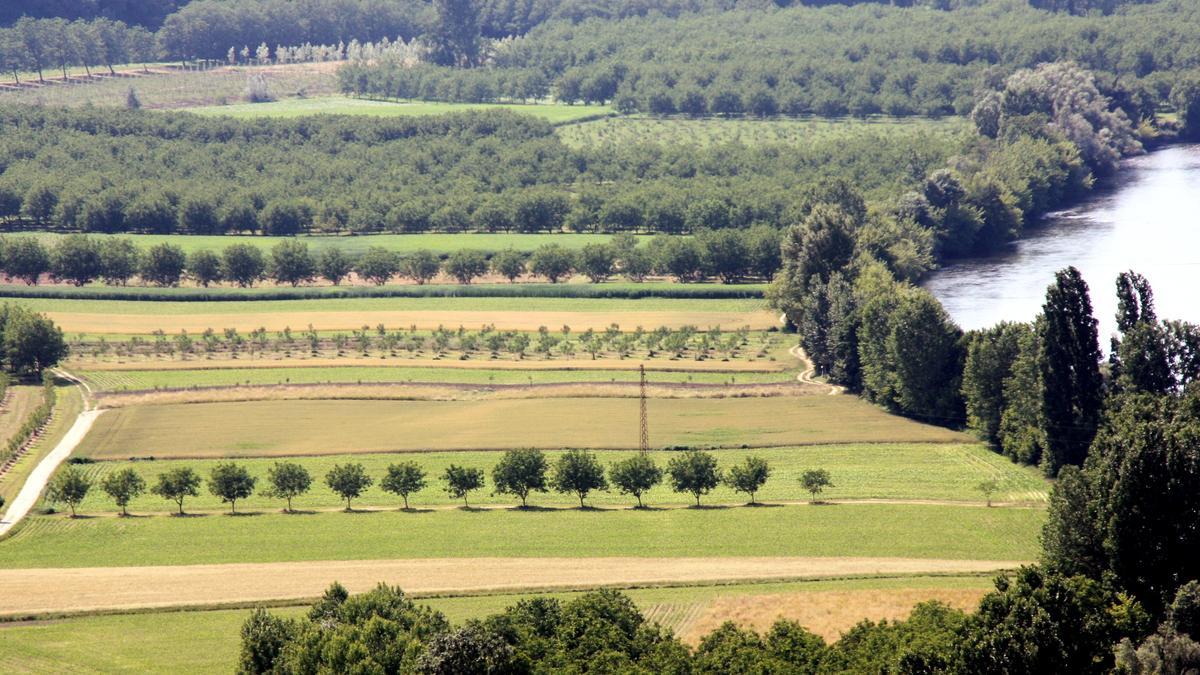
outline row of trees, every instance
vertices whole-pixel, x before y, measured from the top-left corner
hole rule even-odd
[[[155,60],[156,52],[153,34],[142,28],[103,18],[92,21],[67,21],[59,18],[37,20],[25,17],[9,28],[0,27],[0,71],[11,74],[15,83],[20,83],[21,72],[36,72],[39,81],[45,82],[45,70],[56,68],[61,70],[63,79],[68,78],[68,68],[82,66],[90,77],[93,68],[107,68],[111,75],[115,65],[137,62],[144,63]]]
[[[702,496],[723,484],[748,496],[751,504],[755,504],[755,494],[764,486],[772,472],[766,460],[752,456],[722,472],[718,467],[715,455],[692,450],[670,460],[664,472],[648,455],[641,454],[613,463],[606,471],[594,453],[577,449],[562,454],[552,467],[541,450],[524,449],[507,451],[491,471],[495,492],[519,498],[524,509],[532,493],[555,491],[576,496],[583,509],[590,493],[609,490],[610,484],[623,494],[636,497],[638,509],[644,508],[642,496],[668,478],[674,491],[692,495],[698,507]],[[253,496],[259,480],[243,466],[230,462],[215,465],[207,481],[209,492],[236,512],[236,502]],[[313,477],[301,463],[277,462],[268,471],[263,496],[286,500],[286,512],[292,513],[293,500],[306,494],[312,487]],[[403,500],[403,510],[409,510],[409,497],[428,487],[428,473],[415,461],[389,465],[378,486]],[[346,503],[346,510],[351,511],[352,502],[376,483],[361,463],[336,464],[325,476],[325,484]],[[203,480],[191,467],[178,467],[161,474],[148,492],[177,503],[178,513],[183,515],[185,498],[198,496]],[[72,517],[95,483],[82,468],[73,465],[58,473],[49,486],[48,500],[69,505]],[[134,468],[127,468],[106,474],[98,484],[125,516],[129,503],[147,491],[147,482]],[[441,476],[446,492],[469,508],[468,496],[486,486],[483,469],[450,464]],[[806,471],[799,481],[815,500],[823,490],[833,486],[828,471],[818,469]]]
[[[260,608],[251,613],[241,628],[240,673],[288,672],[308,668],[348,669],[365,664],[382,671],[444,675],[498,672],[585,672],[600,662],[619,672],[688,673],[840,673],[920,672],[931,673],[1101,672],[1161,673],[1185,672],[1197,666],[1200,634],[1200,584],[1194,581],[1180,589],[1158,631],[1139,647],[1126,636],[1145,632],[1137,617],[1122,613],[1137,609],[1120,603],[1113,593],[1081,577],[1064,578],[1026,567],[1012,580],[1002,578],[973,615],[934,600],[916,606],[905,620],[857,623],[831,645],[793,620],[780,619],[764,634],[728,622],[704,636],[694,649],[644,616],[630,598],[614,590],[591,591],[569,601],[548,597],[526,597],[499,613],[453,627],[442,614],[407,597],[400,589],[383,585],[355,597],[335,582],[304,616],[285,619]]]
[[[124,238],[94,239],[85,235],[67,235],[49,248],[33,237],[0,238],[0,273],[34,286],[48,274],[55,281],[83,286],[101,279],[105,284],[124,286],[134,279],[158,286],[175,286],[187,279],[205,288],[225,281],[246,288],[264,280],[297,286],[321,279],[338,286],[353,273],[360,280],[382,285],[398,277],[424,284],[443,274],[464,285],[490,273],[513,282],[529,274],[556,283],[578,273],[599,284],[619,274],[636,283],[653,274],[673,277],[682,282],[717,278],[728,284],[751,278],[770,279],[780,265],[777,229],[758,227],[743,231],[705,232],[693,239],[661,236],[641,245],[631,236],[618,236],[610,243],[589,243],[577,251],[550,242],[527,254],[509,248],[490,254],[479,250],[461,249],[442,258],[425,249],[402,254],[383,247],[372,247],[355,257],[334,246],[313,254],[304,241],[290,239],[279,242],[267,252],[251,244],[233,244],[218,252],[201,248],[188,254],[180,246],[165,242],[143,250]]]
[[[549,124],[533,117],[494,110],[449,115],[382,118],[319,116],[309,118],[244,121],[141,111],[81,110],[12,107],[0,109],[0,216],[12,228],[60,229],[69,231],[216,234],[244,232],[286,235],[304,232],[650,232],[679,233],[792,222],[824,182],[839,178],[853,182],[867,195],[894,195],[911,188],[959,149],[959,138],[949,133],[896,134],[866,126],[849,134],[821,135],[798,147],[631,144],[567,147]]]

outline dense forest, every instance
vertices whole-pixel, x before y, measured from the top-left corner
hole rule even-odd
[[[801,148],[726,146],[700,148],[647,145],[569,149],[546,122],[504,111],[476,112],[433,118],[376,119],[333,117],[248,122],[136,111],[0,109],[0,215],[13,227],[114,232],[247,233],[288,234],[311,231],[373,232],[474,231],[641,231],[675,233],[788,222],[804,211],[825,182],[841,179],[870,195],[895,194],[918,184],[932,167],[942,166],[961,144],[956,134],[921,133],[902,137],[871,129],[848,140],[832,137]]]
[[[1190,36],[1200,29],[1200,5],[1170,0],[1109,16],[1048,15],[1012,0],[949,13],[868,5],[702,13],[675,18],[653,15],[617,21],[551,22],[534,29],[525,37],[499,45],[489,66],[474,71],[428,65],[413,70],[395,63],[355,64],[341,73],[344,91],[407,98],[452,99],[458,91],[483,99],[528,99],[528,82],[545,82],[560,101],[613,102],[620,110],[659,114],[720,115],[967,114],[980,87],[994,87],[1015,70],[1053,61],[1073,61],[1096,73],[1102,90],[1127,92],[1126,107],[1135,122],[1150,116],[1157,105],[1165,104],[1180,72],[1200,67],[1200,51]]]

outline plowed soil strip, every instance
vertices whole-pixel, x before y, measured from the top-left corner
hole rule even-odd
[[[999,561],[886,558],[727,557],[719,558],[603,558],[494,558],[325,561],[286,563],[0,570],[0,615],[25,615],[96,610],[146,608],[309,598],[317,596],[333,581],[339,581],[354,593],[366,590],[380,582],[397,585],[410,592],[426,594],[724,582],[728,581],[796,579],[852,576],[987,572],[1018,567],[1019,561]]]

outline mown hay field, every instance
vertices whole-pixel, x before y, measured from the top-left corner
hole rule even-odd
[[[631,300],[567,298],[359,298],[304,300],[187,302],[15,298],[8,300],[46,314],[70,335],[147,335],[159,329],[169,334],[233,328],[243,333],[263,328],[269,331],[304,330],[310,325],[319,330],[357,330],[364,326],[411,327],[422,329],[493,326],[498,330],[526,330],[567,325],[576,331],[602,330],[617,322],[623,329],[695,326],[705,330],[715,326],[725,330],[778,328],[778,315],[766,309],[764,300],[746,299],[705,300],[650,298]]]
[[[70,519],[60,515],[32,517],[0,546],[0,568],[112,567],[199,564],[438,558],[519,557],[679,557],[758,556],[931,558],[957,560],[1032,560],[1038,553],[1037,535],[1046,516],[1043,509],[969,507],[953,505],[887,503],[653,510],[611,509],[374,511],[234,516],[217,514],[182,517],[94,518]]]
[[[986,479],[997,479],[998,489],[993,499],[998,502],[1044,503],[1048,484],[1035,468],[1018,466],[976,444],[857,444],[784,448],[730,449],[713,451],[723,471],[752,455],[769,461],[772,476],[756,497],[759,502],[808,500],[810,496],[800,487],[799,478],[808,469],[823,468],[830,472],[835,485],[820,496],[828,500],[879,499],[910,500],[957,500],[984,506],[984,497],[975,487]],[[315,478],[310,492],[294,500],[294,509],[339,509],[345,503],[324,484],[324,477],[335,464],[361,463],[376,483],[352,503],[357,508],[399,508],[400,497],[382,491],[379,484],[389,464],[413,461],[426,472],[427,486],[409,498],[411,508],[458,506],[462,501],[448,497],[441,476],[449,464],[481,468],[487,475],[485,489],[471,495],[472,505],[515,505],[516,497],[492,494],[491,469],[501,457],[497,452],[435,452],[398,456],[394,454],[345,455],[295,458]],[[131,467],[151,486],[160,474],[180,466],[190,467],[206,478],[220,459],[98,462],[79,466],[96,483],[109,473]],[[664,483],[642,497],[647,506],[675,506],[692,504],[692,496],[674,492]],[[136,514],[174,512],[175,503],[147,494],[135,499],[128,508]],[[615,490],[590,493],[587,504],[602,507],[630,507],[636,500]],[[576,495],[551,492],[531,494],[528,503],[538,506],[574,507],[579,504]],[[78,508],[91,516],[118,510],[103,492],[95,489]],[[748,501],[748,496],[722,485],[703,498],[703,503],[734,505]],[[239,511],[279,511],[284,501],[256,495],[238,502]],[[256,458],[237,461],[259,479],[258,487],[266,488],[268,471],[279,459]],[[204,490],[200,496],[186,500],[190,511],[227,511],[228,506]],[[598,460],[605,466],[632,456],[637,451],[597,451]],[[661,468],[678,452],[656,451],[650,455]],[[562,452],[550,451],[545,455],[552,466]]]
[[[465,401],[320,400],[277,400],[132,406],[104,412],[75,454],[100,459],[195,457],[243,457],[438,450],[500,449],[519,447],[564,448],[636,448],[638,444],[638,400],[631,398],[557,398]],[[862,400],[847,396],[807,396],[799,397],[706,399],[653,399],[649,401],[650,439],[654,447],[747,447],[870,442],[961,442],[970,438],[961,433],[893,416]]]
[[[201,611],[180,611],[94,616],[19,624],[0,624],[0,670],[11,673],[74,672],[231,672],[236,669],[241,625],[249,614],[248,608]],[[819,616],[832,592],[840,606],[829,609],[875,620],[897,617],[882,613],[895,597],[945,598],[948,594],[980,594],[992,586],[985,576],[936,576],[685,587],[636,589],[624,591],[650,619],[688,638],[696,621],[712,619],[714,605],[743,599],[754,604],[775,597],[808,599],[800,608],[808,615],[819,614],[815,620],[800,619],[811,630],[841,632],[850,627],[833,625],[831,618]],[[444,614],[455,624],[501,612],[525,596],[509,594],[420,599]],[[299,616],[308,610],[306,606],[274,608],[272,613],[282,616]],[[546,593],[567,602],[580,593]],[[792,601],[783,608],[787,614],[800,603]]]
[[[457,103],[365,99],[342,96],[323,96],[307,98],[293,98],[262,103],[236,103],[189,108],[185,110],[198,114],[227,116],[242,119],[255,119],[265,117],[293,118],[321,114],[382,116],[386,117],[432,115],[479,110],[503,110],[537,117],[559,124],[614,114],[612,107],[600,105]]]

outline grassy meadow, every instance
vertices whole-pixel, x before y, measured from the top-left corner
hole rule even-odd
[[[610,106],[596,105],[447,103],[426,101],[402,101],[365,99],[342,96],[325,96],[310,98],[294,98],[262,103],[237,103],[184,109],[198,114],[227,116],[242,119],[253,119],[263,117],[277,117],[290,118],[321,114],[347,115],[396,116],[435,115],[466,111],[498,109],[535,116],[557,124],[615,114]]]
[[[638,401],[634,398],[544,398],[446,401],[345,400],[284,400],[146,405],[110,410],[99,417],[75,454],[99,459],[275,456],[440,450],[503,449],[517,447],[566,448],[637,448]],[[954,442],[968,439],[963,434],[889,415],[869,403],[847,396],[705,399],[653,399],[649,401],[650,439],[654,447],[747,447],[866,442]]]
[[[0,495],[8,504],[19,493],[26,479],[43,457],[50,452],[73,424],[83,405],[82,397],[77,387],[63,382],[58,388],[55,408],[50,421],[40,438],[34,442],[27,452],[0,480]],[[20,422],[8,419],[9,412],[0,417],[6,426],[16,423],[19,428]],[[35,397],[40,398],[40,387],[31,387],[36,390]],[[35,400],[29,410],[39,402]],[[0,514],[5,510],[0,507]]]
[[[843,504],[816,506],[806,504],[759,508],[672,509],[639,511],[630,509],[472,510],[326,512],[237,516],[216,514],[187,517],[98,517],[71,520],[60,515],[32,517],[0,546],[0,568],[24,568],[292,562],[323,560],[507,557],[605,557],[820,556],[930,558],[961,560],[1025,560],[1037,557],[1037,536],[1045,516],[1043,509],[987,508],[924,504]]]
[[[230,672],[236,669],[241,625],[249,614],[249,609],[224,609],[220,610],[156,612],[93,616],[18,624],[0,624],[0,670],[11,673],[62,672],[82,673],[105,672]],[[922,576],[884,579],[859,579],[663,588],[628,589],[624,591],[650,619],[683,635],[719,601],[740,600],[774,601],[786,597],[816,600],[830,593],[851,594],[855,597],[886,596],[904,592],[926,593],[938,598],[946,590],[984,592],[992,587],[989,578],[980,576]],[[455,624],[500,612],[527,596],[521,593],[470,596],[421,598],[420,602],[434,607]],[[863,617],[892,618],[878,612],[878,606],[865,602],[854,607]],[[271,613],[281,616],[298,616],[307,611],[307,606],[274,608]],[[569,601],[580,593],[548,593],[540,594]],[[803,623],[818,631],[817,621]],[[822,603],[813,608],[830,609]]]
[[[802,472],[821,467],[830,471],[835,486],[822,494],[822,499],[953,500],[983,504],[983,496],[976,488],[984,480],[995,479],[999,487],[994,500],[1038,503],[1046,499],[1047,483],[1035,468],[1017,465],[977,444],[853,444],[783,448],[731,449],[714,451],[723,470],[752,455],[769,461],[772,475],[756,498],[762,502],[807,500],[809,496],[798,483]],[[409,498],[411,508],[421,508],[462,505],[447,495],[441,477],[449,463],[485,470],[487,486],[470,497],[472,505],[514,505],[515,496],[491,494],[491,469],[500,458],[499,452],[423,452],[407,456],[391,454],[343,455],[295,458],[315,479],[310,492],[294,500],[296,510],[338,509],[345,503],[324,484],[324,477],[335,464],[361,463],[376,483],[354,502],[355,508],[398,508],[401,498],[383,491],[378,484],[389,464],[412,460],[426,472],[427,487]],[[108,474],[131,466],[151,486],[159,474],[180,466],[191,467],[206,479],[218,459],[199,460],[107,461],[79,466],[96,483]],[[691,495],[675,493],[664,483],[642,497],[647,505],[675,506],[691,504]],[[173,512],[176,504],[146,493],[129,504],[133,514]],[[113,502],[97,487],[79,507],[80,512],[93,515],[116,512]],[[629,507],[635,498],[613,491],[593,493],[587,499],[589,505],[600,507]],[[540,506],[571,507],[579,504],[574,494],[532,493],[529,504]],[[278,458],[251,458],[236,461],[258,478],[258,488],[266,488],[268,471]],[[237,504],[241,511],[278,511],[284,506],[282,500],[256,495]],[[184,502],[189,511],[226,511],[228,506],[204,490],[201,495]],[[702,499],[706,504],[742,504],[749,498],[723,485]],[[632,456],[636,451],[598,451],[598,458],[605,467]],[[650,455],[661,468],[680,453],[657,450]],[[562,452],[549,451],[546,457],[552,466]]]
[[[579,382],[639,382],[638,370],[526,369],[511,368],[481,369],[387,366],[293,367],[237,369],[233,368],[182,370],[82,370],[72,372],[85,379],[97,391],[129,391],[168,388],[292,384],[350,383],[441,383],[481,385],[534,385]],[[655,383],[740,384],[792,381],[795,375],[787,372],[671,371],[647,370],[646,381]]]

